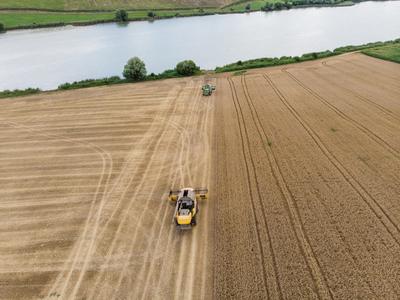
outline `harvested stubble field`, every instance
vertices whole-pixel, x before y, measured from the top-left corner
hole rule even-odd
[[[400,288],[400,65],[357,54],[350,54],[323,60],[275,68],[253,70],[240,76],[220,75],[211,80],[218,86],[212,97],[201,97],[202,77],[52,93],[23,98],[2,100],[0,148],[0,215],[0,297],[6,299],[38,298],[85,299],[147,299],[194,298],[347,299],[398,298]],[[170,187],[209,186],[210,199],[201,203],[198,224],[192,231],[178,232],[172,223],[173,208],[165,199]]]

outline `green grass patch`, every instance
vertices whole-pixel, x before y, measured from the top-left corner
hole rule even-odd
[[[338,3],[335,5],[340,6],[351,6],[355,4],[354,2],[350,1],[345,1]]]
[[[233,73],[233,76],[238,76],[242,75],[248,71],[245,70],[239,70],[241,71],[237,71]]]
[[[250,11],[257,11],[261,10],[262,6],[263,8],[267,2],[270,3],[274,3],[280,0],[266,0],[268,1],[262,0],[257,0],[255,1],[239,1],[230,5],[226,6],[222,9],[222,11],[227,12],[242,12],[246,11],[246,6],[250,4]]]
[[[110,20],[110,21],[114,19],[114,13],[59,13],[37,12],[0,12],[0,23],[3,23],[7,29],[19,27],[26,27],[38,25],[55,24],[70,24],[82,22],[92,22],[97,21]]]
[[[103,10],[126,9],[166,9],[187,8],[205,6],[203,5],[199,5],[199,1],[191,0],[192,1],[182,0],[173,1],[157,0],[102,0],[98,1],[88,0],[0,0],[0,8],[18,8],[22,9],[27,8],[60,10]],[[216,7],[218,6],[218,2],[213,3],[211,0],[207,2]]]
[[[0,3],[0,8],[21,8],[19,9],[27,8],[48,9],[56,9],[61,10],[65,9],[66,5],[66,1],[64,0],[1,0]]]
[[[390,61],[400,63],[400,43],[395,43],[397,44],[393,44],[374,48],[366,49],[360,52],[373,57]]]
[[[13,97],[24,96],[38,93],[42,90],[35,88],[27,88],[29,89],[21,90],[18,89],[14,90],[8,90],[0,91],[0,98],[4,98]]]
[[[74,12],[46,12],[24,11],[0,11],[0,23],[3,23],[6,29],[10,29],[24,27],[37,27],[49,25],[78,24],[87,24],[99,22],[110,22],[115,20],[115,12],[82,12],[78,13]],[[165,18],[183,16],[189,16],[211,14],[217,12],[212,9],[185,9],[183,10],[154,10],[155,15],[155,19],[160,18]],[[140,10],[136,11],[128,11],[128,17],[130,21],[141,20],[146,20],[153,19],[148,16],[148,14],[151,10]]]

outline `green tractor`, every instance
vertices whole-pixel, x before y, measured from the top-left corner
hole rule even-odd
[[[215,90],[215,86],[213,86],[209,84],[205,84],[202,88],[203,94],[203,96],[211,96],[212,92]]]

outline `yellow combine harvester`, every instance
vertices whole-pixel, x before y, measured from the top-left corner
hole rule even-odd
[[[198,204],[198,200],[208,198],[208,189],[202,189],[184,188],[179,190],[171,190],[169,194],[169,200],[175,202],[176,202],[175,210],[173,219],[177,227],[181,229],[189,229],[196,224],[196,217],[199,211]]]

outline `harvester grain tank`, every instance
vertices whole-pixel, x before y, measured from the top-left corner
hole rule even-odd
[[[175,202],[176,202],[174,215],[173,220],[176,225],[179,229],[189,229],[196,224],[196,220],[199,209],[198,204],[198,200],[203,199],[207,199],[208,195],[208,189],[204,188],[195,189],[191,188],[184,188],[177,190],[171,190],[169,194],[169,200]]]

